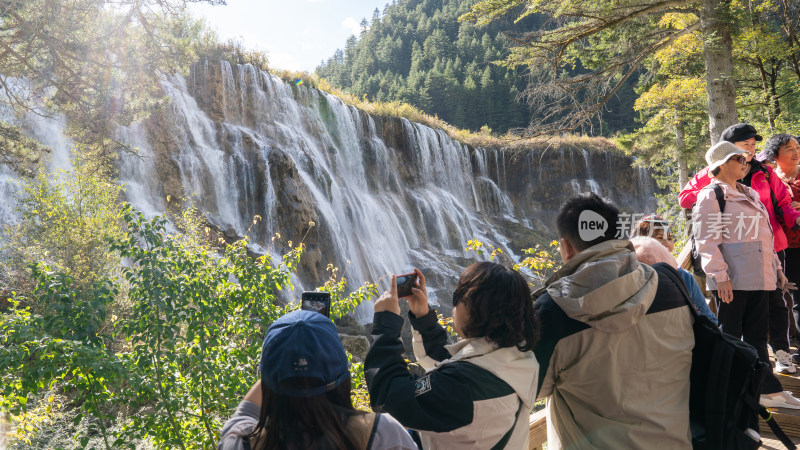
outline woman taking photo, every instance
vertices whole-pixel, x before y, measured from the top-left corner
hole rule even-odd
[[[264,340],[260,366],[261,378],[248,392],[232,417],[223,427],[218,450],[285,450],[303,449],[326,450],[361,450],[366,449],[417,450],[416,445],[407,431],[397,421],[387,414],[372,414],[356,410],[351,401],[351,382],[347,357],[335,327],[329,318],[317,312],[298,310],[285,315],[271,325]]]
[[[396,276],[392,276],[391,287],[375,304],[374,327],[372,333],[375,339],[365,359],[365,372],[373,409],[387,411],[405,426],[419,432],[423,449],[487,449],[494,448],[527,449],[529,440],[529,412],[536,397],[539,366],[532,350],[536,342],[538,328],[528,283],[518,272],[490,262],[474,263],[463,271],[453,294],[453,327],[461,339],[457,343],[447,346],[447,333],[437,320],[436,311],[428,306],[425,276],[416,268],[417,284],[408,298],[410,323],[413,329],[413,347],[417,362],[428,372],[420,378],[412,376],[403,357],[404,349],[399,334],[404,323],[398,302]]]
[[[700,191],[692,214],[695,239],[708,287],[714,294],[717,304],[719,326],[723,332],[741,338],[755,348],[761,360],[768,363],[767,337],[769,324],[769,294],[784,287],[786,282],[777,254],[774,250],[773,233],[767,210],[753,189],[737,182],[747,174],[748,168],[745,151],[724,140],[710,148],[705,157],[714,180]],[[764,381],[760,401],[763,406],[800,409],[800,402],[783,389],[776,377],[770,373]],[[723,201],[718,200],[719,190]]]

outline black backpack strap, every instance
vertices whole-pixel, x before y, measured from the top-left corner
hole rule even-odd
[[[775,421],[771,413],[764,406],[760,406],[758,410],[759,415],[761,416],[768,425],[772,431],[775,435],[787,449],[791,450],[795,450],[798,448],[785,433]]]
[[[720,213],[724,213],[726,202],[722,188],[718,183],[712,183],[711,185],[714,192],[720,209]]]
[[[683,280],[674,268],[665,263],[657,263],[652,266],[659,276],[667,276],[679,289],[694,318],[697,319],[699,314],[694,304],[692,303],[688,288]]]
[[[691,245],[691,251],[690,256],[693,272],[699,276],[706,276],[702,269],[701,258],[697,249],[694,233],[692,231],[689,236],[689,245]],[[724,213],[726,202],[724,196],[724,192],[718,183],[711,183],[709,186],[714,192],[720,210],[720,214]]]
[[[515,419],[511,427],[505,434],[498,443],[491,448],[491,450],[501,450],[505,448],[512,435],[514,430],[516,427],[522,409],[522,401],[518,398],[519,403]]]
[[[251,450],[250,436],[248,435],[247,435],[242,438],[242,444],[243,450]]]
[[[727,398],[726,394],[728,390],[729,377],[725,376],[718,377],[709,377],[707,381],[705,392],[706,393],[705,406],[706,440],[709,444],[709,448],[724,448],[725,436],[723,430],[726,429],[723,422],[726,417],[725,411],[729,408],[726,402]],[[728,368],[732,366],[734,354],[734,350],[731,346],[725,345],[715,345],[710,367],[724,367]],[[733,415],[733,417],[738,417],[738,410]]]
[[[372,446],[373,441],[377,431],[379,422],[380,421],[381,413],[376,413],[371,431],[368,442],[366,448],[368,450],[370,450]]]

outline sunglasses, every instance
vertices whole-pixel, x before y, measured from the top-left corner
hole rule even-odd
[[[745,164],[746,162],[746,157],[743,155],[734,155],[729,158],[729,161],[735,161],[740,163],[741,164]]]

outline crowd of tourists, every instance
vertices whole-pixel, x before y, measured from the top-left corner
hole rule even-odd
[[[537,399],[547,399],[547,440],[549,449],[618,448],[692,448],[689,406],[695,321],[704,316],[719,330],[752,346],[761,361],[769,362],[769,347],[774,351],[776,373],[795,374],[800,354],[791,352],[790,333],[797,333],[800,307],[791,294],[800,277],[800,147],[795,137],[781,133],[768,138],[761,153],[754,155],[761,136],[749,124],[736,124],[705,154],[707,165],[680,192],[680,205],[691,212],[690,264],[681,265],[673,255],[675,242],[669,222],[653,214],[640,219],[628,235],[620,236],[614,226],[584,228],[588,213],[594,223],[621,224],[619,208],[592,193],[573,197],[560,208],[555,221],[563,265],[534,293],[519,272],[492,262],[477,262],[464,270],[452,295],[454,344],[429,303],[425,275],[415,268],[416,281],[406,299],[414,356],[424,375],[410,370],[401,336],[406,319],[401,313],[396,276],[391,277],[390,288],[375,302],[370,346],[363,367],[374,414],[355,409],[351,397],[351,378],[347,356],[330,319],[316,312],[300,310],[289,313],[272,324],[265,337],[259,366],[261,375],[223,428],[218,449],[528,449],[530,412]],[[800,409],[800,401],[784,390],[773,372],[761,385],[760,405]]]

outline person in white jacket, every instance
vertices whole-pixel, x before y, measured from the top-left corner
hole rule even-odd
[[[417,361],[428,371],[420,378],[411,374],[403,357],[404,349],[399,335],[403,324],[397,295],[396,277],[392,277],[391,288],[376,302],[373,335],[375,339],[365,359],[365,373],[373,410],[388,412],[402,424],[419,432],[423,449],[527,449],[529,440],[529,414],[535,398],[539,364],[532,352],[538,327],[528,284],[518,272],[490,262],[481,262],[464,269],[453,295],[453,327],[461,339],[453,345],[447,345],[446,330],[438,323],[435,310],[429,307],[424,275],[415,268],[418,284],[409,298],[409,318],[413,329],[414,351]]]

